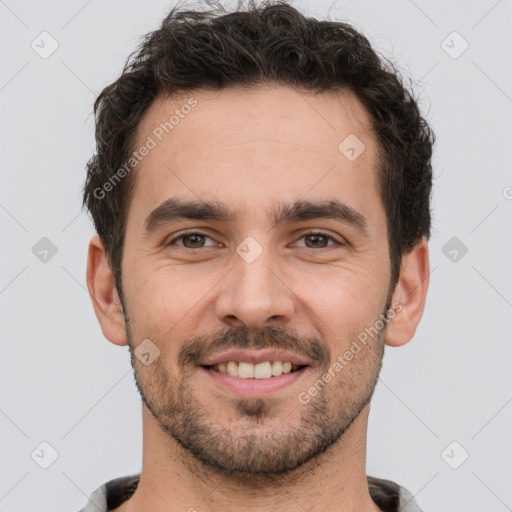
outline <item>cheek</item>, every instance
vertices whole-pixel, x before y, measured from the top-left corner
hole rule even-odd
[[[174,285],[163,273],[146,275],[131,273],[129,283],[126,287],[128,292],[127,301],[131,330],[136,342],[138,338],[153,338],[157,339],[172,333],[172,329],[185,314],[190,307],[187,302],[188,295]]]
[[[340,272],[337,274],[333,273],[329,279],[316,279],[313,286],[302,286],[294,291],[299,299],[303,297],[303,306],[307,315],[330,346],[331,356],[335,357],[346,350],[351,341],[367,328],[373,325],[381,313],[385,303],[386,291],[384,284],[373,279],[361,279],[362,272]]]
[[[164,265],[159,267],[143,269],[144,271],[134,275],[132,281],[132,295],[139,310],[149,317],[164,318],[169,318],[169,312],[173,317],[179,315],[180,311],[191,307],[194,302],[194,296],[198,287],[197,279],[184,275],[179,268],[171,265]]]
[[[366,267],[347,266],[331,269],[330,273],[317,274],[315,278],[306,281],[302,274],[296,277],[297,288],[301,289],[300,295],[305,298],[309,297],[308,302],[315,305],[315,310],[320,311],[328,318],[339,321],[349,317],[355,319],[369,317],[376,313],[380,313],[380,308],[384,301],[386,294],[385,286],[380,276],[376,275]]]
[[[280,293],[293,294],[292,300],[297,301],[300,316],[316,315],[317,319],[310,318],[326,336],[339,335],[372,320],[381,313],[380,308],[384,303],[387,290],[384,281],[387,276],[373,255],[362,252],[357,259],[352,258],[340,263],[308,264],[302,263],[281,267],[283,280],[289,284],[289,289],[285,286]],[[131,304],[129,309],[136,325],[163,335],[175,327],[181,338],[186,337],[184,330],[193,330],[190,324],[204,317],[205,309],[215,304],[219,290],[228,291],[218,285],[226,269],[213,261],[210,266],[203,263],[194,268],[193,264],[162,264],[146,269],[131,264],[127,285]],[[189,335],[198,334],[190,331]]]
[[[131,318],[139,336],[147,337],[154,340],[159,346],[168,364],[172,366],[176,364],[178,352],[184,341],[197,335],[202,321],[205,317],[205,309],[210,303],[212,295],[208,291],[213,289],[219,277],[197,272],[193,273],[189,269],[187,275],[179,269],[166,265],[150,272],[138,281],[139,285],[133,287]]]

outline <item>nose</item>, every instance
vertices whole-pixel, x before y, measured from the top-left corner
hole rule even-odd
[[[216,313],[219,320],[235,327],[244,326],[251,329],[263,328],[271,322],[278,322],[285,325],[291,320],[295,309],[294,295],[281,267],[274,262],[269,250],[265,249],[254,261],[249,262],[236,253],[233,258],[233,267],[222,281],[216,305]]]

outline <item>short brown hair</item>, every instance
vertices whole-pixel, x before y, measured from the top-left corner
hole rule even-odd
[[[133,151],[137,127],[156,95],[203,88],[217,90],[230,86],[248,86],[267,83],[287,86],[319,93],[344,89],[354,93],[370,114],[379,149],[379,191],[386,211],[392,287],[397,283],[403,253],[410,251],[422,236],[429,240],[431,226],[430,199],[432,183],[431,157],[435,136],[420,112],[416,101],[392,63],[378,56],[364,36],[347,23],[307,18],[286,2],[266,0],[260,3],[250,0],[244,10],[227,13],[216,1],[205,2],[214,9],[202,11],[181,10],[177,6],[166,16],[159,29],[146,35],[137,50],[130,55],[120,77],[102,90],[94,105],[97,151],[88,162],[83,203],[91,213],[96,230],[105,246],[118,291],[121,291],[121,265],[128,207],[133,193],[134,173],[121,180],[103,198],[97,191],[114,176]]]

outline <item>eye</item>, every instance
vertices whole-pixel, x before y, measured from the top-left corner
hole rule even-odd
[[[202,239],[207,238],[213,240],[209,236],[205,234],[200,232],[193,231],[189,232],[183,233],[168,242],[167,245],[173,245],[176,241],[180,240],[184,241],[183,247],[191,249],[200,249],[205,247]],[[181,245],[180,243],[176,245]]]
[[[338,245],[342,246],[345,245],[343,242],[339,241],[331,235],[318,231],[306,233],[299,238],[304,239],[310,241],[312,245],[306,245],[307,248],[325,248],[330,247],[327,245],[329,241],[333,241],[334,245]]]
[[[192,231],[183,233],[169,241],[166,245],[178,245],[188,249],[200,249],[207,247],[204,243],[204,239],[209,239],[213,241],[213,239],[206,234],[196,231]],[[326,248],[335,245],[343,246],[345,244],[327,233],[319,231],[314,231],[302,235],[299,240],[303,239],[311,241],[311,245],[306,244],[305,248]],[[183,244],[176,244],[178,240],[182,240]],[[334,242],[334,244],[328,245],[329,241]]]

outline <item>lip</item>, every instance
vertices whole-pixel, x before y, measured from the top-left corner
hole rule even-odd
[[[275,377],[263,379],[246,379],[225,374],[204,367],[200,367],[200,371],[205,373],[213,382],[224,389],[241,396],[250,398],[253,397],[265,397],[294,384],[311,368],[307,366],[295,371]]]
[[[290,362],[293,364],[300,366],[311,366],[311,362],[293,353],[276,349],[264,349],[260,350],[246,349],[234,349],[222,352],[213,355],[205,359],[201,364],[203,366],[212,366],[224,362],[234,361],[241,362],[246,362],[255,364],[267,361],[275,361]]]

